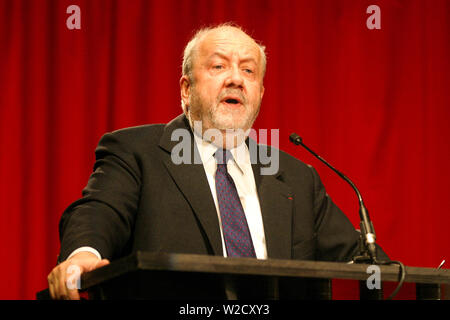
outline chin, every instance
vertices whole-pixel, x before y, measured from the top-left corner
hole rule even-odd
[[[235,112],[224,111],[220,112],[217,112],[211,115],[211,119],[213,124],[215,128],[222,130],[231,129],[235,130],[237,129],[241,129],[245,130],[248,129],[248,125],[250,121],[250,116],[244,112]]]
[[[215,117],[212,122],[213,122],[215,128],[222,130],[230,129],[234,130],[239,129],[243,129],[243,130],[247,129],[247,119],[243,119],[239,117],[227,116],[221,117],[223,116],[219,117]]]

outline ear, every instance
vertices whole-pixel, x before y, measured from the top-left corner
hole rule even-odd
[[[184,108],[183,109],[184,113],[187,114],[189,106],[189,102],[190,92],[191,82],[188,76],[187,75],[183,75],[180,79],[180,89],[181,99],[183,103]]]
[[[260,92],[261,96],[261,100],[262,100],[265,90],[265,88],[263,84],[261,88],[261,94]]]

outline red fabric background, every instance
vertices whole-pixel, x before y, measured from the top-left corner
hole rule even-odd
[[[233,21],[241,25],[267,46],[268,68],[265,80],[266,91],[256,128],[280,128],[280,147],[317,168],[329,193],[357,227],[358,223],[357,202],[352,190],[324,166],[287,140],[293,130],[303,136],[305,143],[354,180],[364,196],[377,232],[378,241],[393,258],[413,266],[435,267],[445,258],[450,259],[448,184],[450,176],[449,128],[450,84],[450,0],[348,0],[344,1],[206,0],[197,1],[79,0],[38,1],[0,0],[0,262],[0,299],[33,299],[36,291],[46,288],[46,276],[55,264],[59,247],[58,222],[64,208],[78,198],[89,177],[94,160],[94,148],[103,133],[119,128],[147,123],[167,122],[180,113],[179,81],[182,50],[194,29],[214,23]],[[66,9],[71,3],[81,7],[81,30],[68,30]],[[368,30],[366,8],[375,3],[381,8],[381,30]],[[337,289],[337,297],[346,297],[345,289]]]

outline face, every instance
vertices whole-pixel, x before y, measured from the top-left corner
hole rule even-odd
[[[222,131],[229,129],[241,129],[245,131],[251,128],[258,114],[264,91],[262,59],[258,45],[251,38],[241,31],[235,28],[226,28],[210,31],[199,43],[193,59],[192,79],[186,76],[182,77],[180,81],[182,98],[186,106],[185,112],[192,121],[201,121],[203,132],[208,129],[218,129]]]

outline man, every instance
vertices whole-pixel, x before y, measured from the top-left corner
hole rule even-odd
[[[120,130],[103,136],[96,151],[96,161],[93,172],[81,198],[67,208],[60,222],[61,250],[58,264],[48,276],[50,293],[53,298],[79,299],[78,291],[66,287],[67,269],[70,265],[77,265],[85,272],[106,265],[109,261],[138,250],[175,253],[188,253],[245,257],[340,261],[349,261],[356,254],[359,235],[345,216],[330,200],[315,170],[283,152],[259,145],[256,155],[249,152],[247,134],[258,114],[264,92],[263,79],[266,66],[265,49],[239,28],[230,24],[199,31],[185,48],[180,86],[183,114],[166,125],[150,125]],[[200,162],[176,164],[173,157],[177,144],[172,137],[176,130],[184,130],[192,138],[188,144],[194,150],[190,158],[200,157]],[[279,153],[277,173],[269,175],[260,174],[264,166],[256,157],[264,147],[268,152]]]

